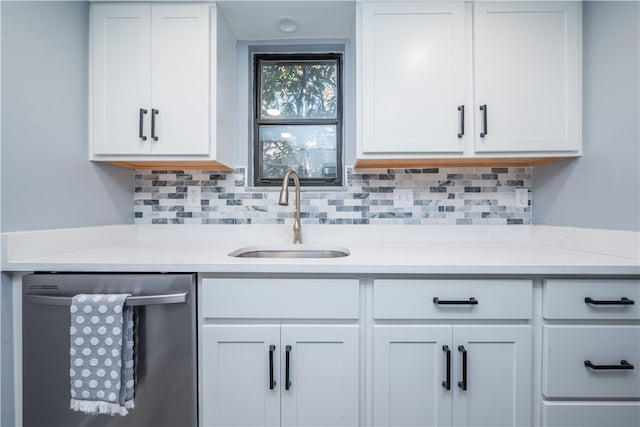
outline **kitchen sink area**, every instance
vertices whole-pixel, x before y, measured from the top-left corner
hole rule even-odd
[[[324,247],[302,246],[296,247],[247,247],[241,248],[229,253],[229,256],[240,258],[321,258],[341,258],[351,255],[348,249],[340,247]]]

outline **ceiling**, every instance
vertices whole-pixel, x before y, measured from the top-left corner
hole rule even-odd
[[[351,39],[354,31],[355,13],[355,0],[332,1],[305,0],[289,1],[228,0],[216,2],[238,40],[252,41],[267,40],[298,39]],[[283,30],[277,29],[280,22]]]

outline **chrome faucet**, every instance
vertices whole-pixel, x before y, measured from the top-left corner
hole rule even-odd
[[[288,169],[284,176],[278,201],[278,205],[288,206],[288,199],[289,191],[288,193],[289,179],[292,177],[294,181],[296,197],[296,201],[294,215],[293,234],[294,232],[293,243],[298,244],[302,243],[302,237],[300,215],[300,184],[298,174],[292,169]]]

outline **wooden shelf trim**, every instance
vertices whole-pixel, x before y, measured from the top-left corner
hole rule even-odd
[[[233,168],[216,161],[99,161],[99,162],[135,170],[208,170],[231,171],[234,169]]]
[[[357,159],[354,165],[354,169],[377,169],[386,168],[395,169],[418,168],[453,167],[530,167],[572,158],[574,157],[525,157],[521,158],[478,158],[416,159]],[[233,168],[216,161],[99,161],[99,162],[135,170],[209,170],[232,171]]]
[[[535,166],[566,159],[574,157],[524,157],[522,158],[461,158],[433,159],[424,158],[422,159],[357,159],[354,165],[354,169],[407,168],[424,168],[447,167],[522,167]]]

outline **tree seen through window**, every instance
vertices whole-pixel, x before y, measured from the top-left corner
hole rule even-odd
[[[324,185],[341,185],[342,176],[341,167],[342,116],[341,95],[341,56],[337,54],[314,54],[296,55],[255,55],[254,61],[255,83],[254,124],[254,184],[259,185],[271,185],[279,183],[288,168],[296,170],[303,184]]]

